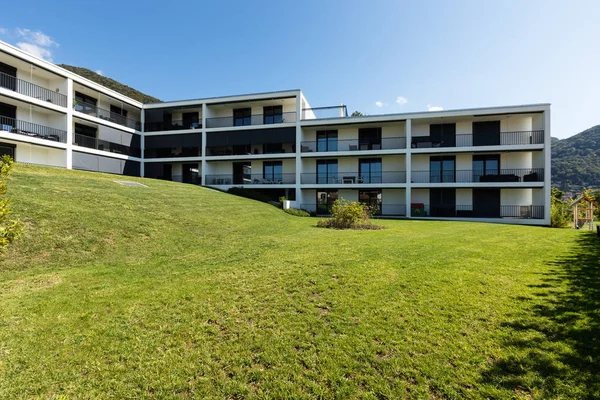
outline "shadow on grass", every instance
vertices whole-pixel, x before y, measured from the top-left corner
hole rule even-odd
[[[529,286],[535,290],[532,298],[520,297],[516,300],[529,302],[533,305],[526,316],[504,325],[511,331],[511,336],[503,345],[508,356],[496,361],[482,376],[483,383],[489,384],[516,392],[529,392],[540,398],[562,397],[567,398],[600,398],[600,239],[594,234],[582,233],[572,254],[548,263],[552,268],[545,276],[542,284]]]

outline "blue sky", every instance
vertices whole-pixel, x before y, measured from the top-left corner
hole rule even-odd
[[[3,3],[2,14],[11,16],[0,21],[0,39],[58,63],[66,63],[101,71],[105,75],[163,100],[174,100],[301,88],[312,106],[347,104],[349,111],[359,110],[368,114],[420,111],[433,107],[449,109],[548,102],[552,103],[552,135],[564,138],[600,123],[600,1],[459,1],[227,1],[211,2],[189,1],[22,1]]]

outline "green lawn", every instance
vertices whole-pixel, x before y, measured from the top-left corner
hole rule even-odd
[[[386,229],[379,231],[338,231],[315,228],[316,219],[290,216],[272,206],[189,185],[135,178],[150,187],[128,187],[115,184],[116,176],[19,165],[8,190],[16,212],[27,223],[25,235],[0,261],[0,398],[203,398],[599,398],[600,394],[600,239],[586,232],[521,226],[427,221],[381,221]]]

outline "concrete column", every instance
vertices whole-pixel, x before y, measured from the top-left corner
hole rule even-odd
[[[141,113],[141,128],[140,143],[141,153],[140,172],[140,176],[143,177],[145,176],[145,162],[144,158],[145,144],[145,112],[144,108],[142,108]]]
[[[67,103],[66,126],[67,137],[66,148],[66,165],[67,169],[72,169],[73,165],[73,144],[74,140],[73,125],[74,125],[73,120],[74,93],[73,86],[73,81],[71,78],[67,78]]]
[[[296,124],[296,137],[295,154],[296,168],[295,166],[296,180],[295,190],[296,192],[296,206],[298,209],[302,203],[303,205],[303,198],[302,191],[300,187],[301,183],[302,161],[301,156],[301,143],[303,139],[302,134],[301,124],[300,122],[302,118],[302,102],[303,96],[301,92],[296,96],[296,113],[297,117]]]
[[[411,193],[412,181],[411,176],[412,172],[412,145],[411,147],[412,139],[412,120],[407,118],[406,123],[406,158],[405,156],[406,163],[405,167],[406,173],[406,197],[405,201],[406,209],[406,215],[409,219],[411,215],[411,206],[410,208],[412,194]]]
[[[544,113],[544,225],[550,225],[551,221],[551,117],[550,106],[548,106]]]
[[[201,118],[202,126],[202,140],[201,163],[201,182],[204,187],[206,184],[206,178],[207,166],[206,157],[207,153],[206,148],[207,143],[206,124],[207,112],[208,112],[206,104],[202,104],[202,114]]]

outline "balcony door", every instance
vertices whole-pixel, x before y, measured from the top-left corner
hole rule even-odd
[[[455,168],[455,156],[431,156],[430,159],[430,183],[450,183],[455,182],[456,171]]]
[[[238,109],[234,109],[233,112],[234,122],[234,126],[246,126],[251,125],[251,108],[242,108]]]
[[[16,127],[16,106],[11,105],[3,103],[0,103],[0,130],[4,130],[10,132]]]
[[[191,163],[187,164],[182,164],[182,182],[185,183],[197,184],[199,180],[199,174],[198,163]]]
[[[484,218],[500,218],[501,198],[501,193],[499,188],[473,188],[473,212],[475,217]]]
[[[337,160],[317,160],[317,184],[329,184],[338,183],[338,164]]]
[[[199,127],[199,113],[197,112],[185,112],[187,113],[182,113],[182,121],[183,127],[184,129],[197,128]]]
[[[479,146],[500,145],[500,121],[487,121],[483,122],[473,122],[472,126],[473,132],[473,146]]]
[[[368,205],[373,211],[375,215],[381,215],[382,194],[381,190],[359,190],[359,202]]]
[[[454,188],[450,189],[446,188],[432,188],[430,191],[430,212],[431,216],[438,217],[455,217],[456,213],[456,191]]]
[[[1,158],[5,155],[11,156],[10,157],[14,160],[15,158],[15,151],[16,145],[7,143],[4,143],[0,142],[0,158]]]
[[[326,130],[324,131],[316,131],[317,139],[317,152],[323,152],[338,151],[338,130]]]
[[[474,155],[472,165],[473,178],[473,182],[486,182],[495,181],[494,177],[500,176],[500,155],[496,154],[488,154],[486,155]]]
[[[283,122],[283,106],[264,106],[263,109],[263,124],[275,124]]]
[[[382,132],[381,128],[361,128],[358,130],[359,142],[359,150],[381,150]]]
[[[233,184],[247,184],[251,182],[252,167],[250,162],[233,162]]]
[[[317,191],[317,196],[316,200],[317,204],[317,215],[327,215],[331,213],[331,208],[333,204],[338,198],[338,190],[323,190],[321,191]]]
[[[433,147],[456,147],[456,123],[451,123],[449,124],[430,124],[430,136]]]
[[[367,159],[359,159],[359,179],[357,183],[382,183],[382,163],[381,158],[371,158]]]
[[[0,62],[0,87],[11,90],[16,91],[16,75],[17,69],[9,65]]]

